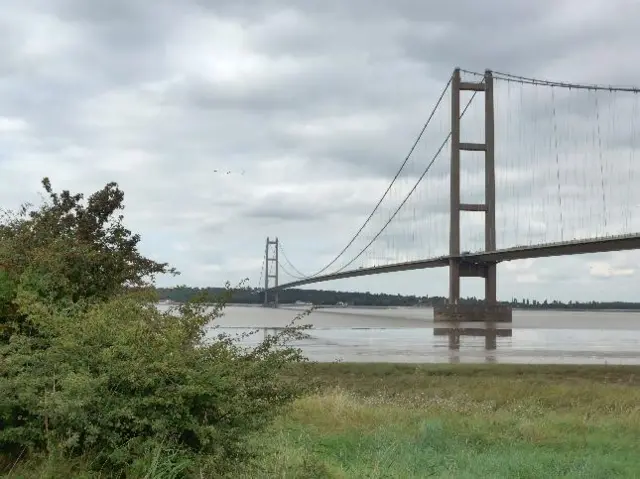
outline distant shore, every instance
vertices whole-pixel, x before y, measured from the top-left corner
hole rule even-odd
[[[280,303],[279,308],[283,309],[302,310],[313,307],[315,309],[339,309],[362,310],[378,310],[401,309],[430,309],[434,306],[419,305],[407,306],[390,306],[368,305],[316,305],[308,304]],[[513,311],[543,311],[566,312],[619,312],[623,313],[640,312],[640,307],[631,308],[627,309],[623,308],[603,307],[588,308],[584,307],[555,307],[551,306],[545,307],[519,307],[513,307]],[[227,303],[227,307],[263,307],[263,304],[236,302]],[[184,303],[168,300],[164,300],[157,303],[161,305],[172,306],[180,305]],[[208,306],[213,307],[216,303],[204,303]]]
[[[336,308],[340,307],[357,308],[429,308],[447,303],[447,298],[442,296],[423,296],[365,292],[320,290],[292,288],[278,291],[278,302],[283,307],[307,307],[313,304],[315,308]],[[264,301],[264,291],[258,288],[228,289],[217,287],[208,287],[200,288],[183,286],[179,287],[156,289],[160,300],[181,303],[200,296],[214,299],[225,296],[229,305],[246,306],[261,306]],[[640,311],[640,301],[560,301],[550,298],[542,299],[514,298],[508,301],[503,300],[502,303],[509,305],[516,310],[582,311]],[[461,303],[474,304],[483,300],[473,297],[461,298]],[[271,303],[275,299],[270,293],[268,299]]]

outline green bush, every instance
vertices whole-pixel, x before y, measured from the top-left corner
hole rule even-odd
[[[249,436],[265,427],[280,411],[302,393],[301,384],[288,381],[282,373],[290,364],[303,360],[300,351],[286,346],[288,340],[302,334],[301,328],[291,326],[252,349],[242,347],[234,338],[221,335],[205,343],[204,327],[218,316],[224,306],[223,297],[212,311],[197,302],[180,307],[178,311],[161,312],[154,307],[156,297],[150,286],[153,275],[173,272],[167,265],[144,258],[136,249],[140,238],[126,229],[114,213],[122,208],[123,194],[113,183],[91,196],[84,207],[81,195],[55,194],[46,178],[43,182],[50,199],[38,209],[23,208],[19,213],[7,215],[0,229],[0,323],[0,449],[11,459],[46,454],[70,458],[90,457],[94,467],[139,476],[141,467],[157,467],[158,451],[171,451],[172,464],[180,464],[180,476],[189,469],[219,474],[250,457]]]

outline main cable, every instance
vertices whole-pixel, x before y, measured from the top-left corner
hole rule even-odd
[[[451,137],[451,133],[449,133],[426,168],[421,175],[410,191],[381,229],[370,241],[353,259],[333,273],[334,274],[340,273],[358,259],[384,231],[417,188],[432,166]]]
[[[277,266],[278,264],[278,268],[282,269],[282,271],[289,276],[295,279],[307,279],[305,278],[300,278],[295,275],[293,275],[278,259]]]
[[[585,84],[565,82],[561,82],[522,76],[496,71],[492,71],[494,79],[525,84],[577,89],[583,89],[597,91],[602,91],[640,93],[640,87],[607,85],[601,84]],[[465,70],[460,70],[463,72],[475,75],[482,75],[481,73]]]
[[[429,116],[396,174],[383,194],[365,221],[348,243],[333,260],[318,271],[305,277],[304,279],[308,279],[317,276],[325,271],[335,263],[347,250],[355,241],[370,221],[384,200],[406,165],[435,114],[445,95],[452,81],[452,76],[451,76],[445,86]]]
[[[280,253],[288,264],[294,271],[300,275],[300,276],[293,275],[289,273],[288,274],[296,279],[304,279],[308,277],[297,268],[293,264],[289,259],[284,250],[281,241],[279,241],[278,244],[279,251]]]
[[[381,229],[359,253],[349,262],[332,274],[336,274],[343,271],[360,257],[376,240],[380,236],[402,208],[417,188],[423,179],[429,171],[452,136],[452,132],[450,131],[434,155],[432,159],[407,195],[405,197],[401,203]],[[476,91],[475,90],[459,117],[461,119],[468,109],[476,95]]]

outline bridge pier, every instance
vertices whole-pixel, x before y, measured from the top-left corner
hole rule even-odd
[[[452,281],[455,287],[459,288],[461,277],[480,277],[485,279],[485,300],[480,303],[460,303],[459,289],[455,301],[451,301],[451,295],[447,304],[434,306],[434,321],[461,322],[512,322],[512,310],[511,306],[498,303],[496,299],[496,263],[468,261],[463,256],[458,258],[451,258],[449,263],[454,265],[450,270],[450,276],[457,275],[457,281]]]
[[[497,285],[496,262],[478,262],[466,261],[460,250],[460,217],[462,211],[483,212],[485,217],[485,252],[496,252],[495,184],[493,74],[488,69],[485,73],[484,81],[475,83],[461,81],[460,68],[455,68],[451,85],[451,159],[450,182],[450,227],[449,296],[447,304],[434,308],[434,321],[490,321],[511,322],[512,318],[511,307],[497,303]],[[485,199],[484,204],[461,203],[460,163],[462,151],[483,151],[485,155]],[[464,90],[485,93],[485,138],[483,143],[461,142],[460,113],[460,93]],[[479,304],[460,304],[460,277],[482,277],[485,281],[485,301]]]
[[[473,304],[446,304],[434,307],[434,322],[487,322],[512,323],[512,309],[510,306],[497,303],[491,304],[485,302]]]

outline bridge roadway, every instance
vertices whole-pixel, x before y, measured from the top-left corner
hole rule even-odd
[[[538,245],[512,247],[489,252],[478,252],[463,254],[457,257],[466,262],[472,264],[488,264],[523,259],[559,256],[594,253],[640,249],[640,233],[622,235],[591,239],[576,240]],[[279,290],[311,284],[341,279],[404,271],[448,266],[451,256],[447,255],[433,258],[371,267],[312,277],[278,285],[269,289],[269,291]]]

